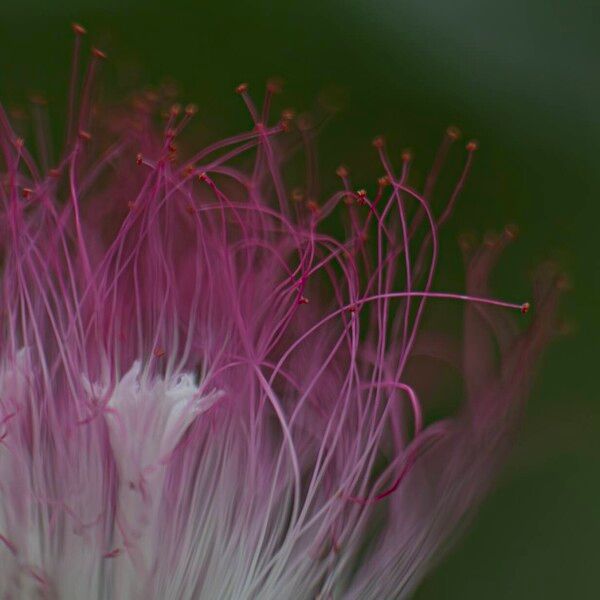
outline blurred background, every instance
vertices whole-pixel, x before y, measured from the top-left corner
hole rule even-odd
[[[323,133],[320,145],[321,163],[328,174],[342,161],[352,169],[358,186],[367,186],[379,172],[371,142],[375,134],[385,133],[393,154],[408,146],[414,151],[416,168],[425,171],[446,126],[453,123],[480,142],[475,168],[455,215],[442,235],[445,257],[437,287],[461,288],[462,268],[455,237],[464,229],[481,233],[517,222],[522,235],[506,254],[495,276],[495,294],[519,301],[529,298],[531,269],[547,257],[559,262],[574,282],[562,308],[571,333],[558,340],[545,355],[518,442],[496,490],[486,501],[469,531],[416,592],[417,599],[471,599],[596,598],[600,596],[600,416],[598,390],[600,270],[599,252],[600,156],[600,4],[595,0],[231,0],[224,2],[194,0],[3,0],[0,9],[0,98],[9,108],[24,104],[32,92],[45,93],[56,132],[62,124],[72,44],[71,20],[86,25],[91,39],[110,55],[103,78],[113,97],[138,85],[157,84],[168,77],[179,83],[182,101],[198,103],[200,116],[216,134],[229,134],[248,126],[248,117],[232,89],[243,80],[260,92],[267,78],[276,74],[286,80],[284,102],[300,110],[312,108],[319,96],[341,108]]]

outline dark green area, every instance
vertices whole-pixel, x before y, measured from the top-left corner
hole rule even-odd
[[[344,0],[198,1],[174,0],[4,0],[0,13],[0,96],[9,106],[23,101],[30,91],[45,91],[58,118],[63,107],[71,48],[70,20],[80,20],[112,59],[106,66],[107,79],[126,89],[136,83],[156,83],[169,75],[182,85],[184,99],[198,103],[201,116],[217,134],[235,132],[249,121],[232,89],[242,80],[258,89],[269,75],[283,75],[287,82],[285,100],[300,109],[313,107],[313,100],[325,87],[341,90],[346,105],[322,137],[321,162],[329,172],[342,160],[352,168],[357,184],[367,186],[378,171],[370,141],[376,133],[385,132],[392,148],[411,147],[424,171],[447,124],[454,123],[482,143],[476,167],[452,223],[444,233],[445,257],[439,287],[460,288],[463,280],[454,237],[465,228],[481,232],[515,222],[521,226],[522,237],[506,254],[496,275],[496,293],[519,300],[529,297],[529,270],[547,256],[559,260],[574,281],[574,288],[564,303],[564,313],[574,324],[576,333],[556,343],[546,355],[517,447],[498,490],[489,498],[468,534],[418,591],[417,599],[449,598],[472,599],[595,598],[599,595],[600,483],[600,413],[597,384],[600,264],[597,247],[600,194],[600,72],[598,68],[600,7],[597,1],[571,0]]]

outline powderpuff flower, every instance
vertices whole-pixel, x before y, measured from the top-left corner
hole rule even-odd
[[[435,289],[439,229],[450,215],[470,169],[477,144],[468,143],[464,168],[445,204],[433,200],[440,169],[459,132],[449,128],[421,192],[410,185],[411,155],[395,166],[381,138],[374,140],[384,174],[370,193],[353,187],[347,168],[339,168],[340,189],[327,199],[317,193],[313,127],[287,110],[279,121],[271,117],[271,100],[278,86],[269,84],[262,108],[254,104],[244,84],[237,88],[254,122],[249,130],[195,150],[180,161],[179,139],[196,108],[172,106],[158,125],[161,93],[140,93],[129,110],[106,113],[93,107],[93,81],[103,53],[94,50],[81,86],[77,84],[83,28],[77,26],[65,151],[51,166],[42,118],[37,119],[38,149],[32,153],[0,109],[1,184],[0,377],[0,589],[2,598],[119,599],[380,599],[407,597],[490,486],[525,398],[534,363],[552,331],[558,287],[551,272],[538,280],[532,322],[526,328],[528,305],[491,299],[487,276],[516,232],[511,228],[478,248],[465,241],[466,291],[458,294]],[[462,377],[464,402],[450,417],[432,419],[406,368],[416,356],[432,357],[424,379],[435,382],[440,361],[448,363]],[[464,308],[463,333],[452,340],[421,327],[428,305],[459,302]],[[301,152],[306,166],[305,186],[290,189],[284,166]],[[333,235],[328,224],[344,222],[344,235]]]

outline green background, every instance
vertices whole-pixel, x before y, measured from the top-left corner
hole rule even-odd
[[[517,222],[523,234],[503,260],[495,279],[497,295],[520,300],[528,297],[530,268],[549,257],[560,262],[575,284],[562,308],[574,331],[553,345],[545,356],[518,443],[496,491],[487,500],[469,532],[416,593],[417,599],[600,598],[600,412],[598,404],[599,278],[600,129],[599,2],[576,0],[395,0],[214,1],[198,0],[4,0],[0,9],[0,97],[9,107],[24,100],[31,91],[45,91],[58,124],[66,89],[72,40],[69,24],[72,19],[87,25],[91,38],[110,54],[106,79],[120,86],[158,82],[168,75],[181,84],[184,99],[200,105],[200,117],[219,133],[231,133],[249,124],[233,87],[246,80],[256,89],[272,74],[286,78],[286,101],[299,108],[310,108],[320,91],[333,88],[344,107],[324,133],[320,151],[326,171],[343,160],[358,174],[378,176],[370,141],[375,134],[385,133],[393,149],[410,146],[423,166],[427,165],[445,127],[452,122],[482,143],[475,170],[453,219],[443,235],[446,254],[439,286],[461,286],[461,268],[454,238],[464,228],[481,232]]]

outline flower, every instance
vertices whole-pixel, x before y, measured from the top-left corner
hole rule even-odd
[[[245,84],[237,88],[253,119],[252,129],[206,146],[180,162],[179,138],[197,108],[171,106],[160,128],[155,118],[166,95],[149,91],[134,98],[133,107],[104,117],[92,108],[93,80],[103,53],[95,49],[79,94],[76,79],[83,28],[77,26],[69,125],[62,160],[49,169],[43,135],[40,142],[41,167],[0,110],[2,161],[0,407],[0,587],[3,597],[92,598],[378,599],[407,596],[490,486],[522,404],[537,356],[551,333],[558,291],[553,272],[540,277],[532,326],[524,332],[516,322],[530,305],[491,299],[487,276],[515,232],[512,228],[478,248],[463,240],[467,269],[467,293],[437,292],[433,287],[439,252],[438,230],[448,218],[463,187],[477,146],[468,142],[465,166],[446,204],[440,210],[432,201],[439,171],[459,132],[448,129],[422,193],[409,184],[412,156],[405,152],[397,172],[381,137],[374,141],[384,172],[373,193],[352,187],[348,168],[339,168],[340,190],[324,200],[316,193],[312,124],[287,110],[277,123],[270,116],[271,97],[280,87],[269,84],[262,110],[255,106]],[[432,421],[406,369],[416,355],[433,355],[452,364],[463,378],[465,402],[458,413]],[[453,345],[421,328],[425,309],[431,302],[465,302],[464,333]],[[305,148],[308,175],[303,188],[290,187],[282,168],[301,143]],[[323,230],[324,222],[343,219],[347,233],[341,240]],[[429,366],[426,379],[436,381],[435,367]]]

